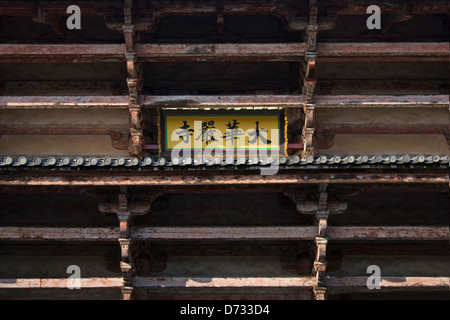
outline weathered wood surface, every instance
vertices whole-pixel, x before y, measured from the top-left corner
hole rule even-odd
[[[224,240],[228,241],[243,240],[313,240],[317,235],[317,228],[313,226],[303,227],[137,227],[131,228],[132,239],[157,241],[174,240],[186,241],[191,240]],[[329,226],[326,238],[333,240],[449,240],[449,227],[434,226],[426,227],[416,226],[412,227],[400,226],[393,227],[389,226],[365,227],[335,227]],[[78,228],[22,227],[0,227],[0,240],[21,240],[25,241],[36,240],[75,241],[117,241],[119,234],[118,228]]]
[[[381,277],[380,282],[380,288],[401,288],[405,289],[426,288],[450,288],[450,277]],[[367,287],[367,283],[368,277],[360,276],[362,277],[337,277],[327,276],[325,279],[326,287],[352,287],[356,288],[358,287],[363,288]]]
[[[258,173],[253,174],[247,171],[245,175],[228,174],[223,170],[218,177],[213,170],[209,176],[204,173],[200,175],[187,172],[181,176],[176,172],[164,172],[163,176],[156,172],[151,175],[140,173],[118,172],[112,173],[104,172],[96,174],[79,171],[75,174],[61,171],[57,176],[54,172],[50,174],[42,171],[38,173],[29,171],[25,176],[13,171],[11,174],[4,173],[0,178],[0,185],[7,186],[117,186],[125,185],[132,186],[166,186],[170,187],[185,186],[201,186],[262,185],[318,184],[322,183],[339,184],[351,184],[364,185],[368,183],[375,184],[444,184],[448,187],[449,176],[448,172],[434,173],[363,173],[359,172],[347,173],[296,173],[290,174],[280,173],[274,176],[262,176]]]
[[[251,277],[237,278],[233,277],[221,278],[195,277],[175,277],[171,278],[151,277],[133,277],[133,287],[147,287],[188,288],[245,288],[250,287],[255,288],[260,287],[269,288],[292,287],[290,288],[312,287],[315,282],[314,277],[273,277],[269,278],[265,277]]]
[[[133,277],[132,282],[134,287],[159,288],[312,288],[315,282],[314,277],[246,277],[242,278],[236,277],[219,278],[199,277]],[[405,289],[428,288],[449,288],[450,277],[381,277],[380,282],[381,288],[401,288]],[[67,278],[37,278],[31,279],[20,278],[16,279],[0,279],[0,289],[18,289],[57,288],[67,288],[69,283]],[[367,277],[362,276],[348,277],[342,277],[328,276],[324,279],[326,287],[355,288],[362,288],[367,287]],[[93,288],[118,288],[122,286],[123,282],[123,278],[119,277],[107,277],[103,278],[81,278],[80,280],[82,289]]]
[[[144,61],[280,61],[299,61],[305,54],[307,47],[305,43],[275,43],[253,44],[227,44],[215,43],[213,44],[136,44],[135,49],[137,56]],[[423,61],[448,61],[449,43],[379,43],[375,46],[370,43],[318,43],[317,48],[319,61]],[[122,44],[44,44],[40,45],[30,44],[0,44],[0,62],[125,62],[126,45]]]
[[[36,227],[0,227],[0,239],[5,240],[12,240],[43,241],[47,240],[60,241],[117,241],[119,234],[118,228],[111,227],[109,228],[80,228]]]
[[[205,95],[198,96],[194,95],[153,96],[148,95],[139,95],[139,104],[144,107],[161,108],[192,108],[196,109],[209,108],[226,108],[245,107],[249,108],[260,107],[283,107],[300,108],[305,105],[304,97],[300,95]],[[437,107],[448,108],[449,102],[449,95],[341,95],[314,95],[315,108],[364,107],[370,108],[381,107]],[[52,108],[127,108],[129,101],[129,96],[0,96],[0,109],[20,109],[25,108],[29,109]]]
[[[0,289],[21,289],[25,288],[29,289],[56,288],[68,288],[68,285],[73,284],[70,282],[68,282],[69,278],[64,278],[60,279],[56,278],[53,279],[49,278],[36,278],[32,279],[24,278],[19,279],[0,279]],[[80,285],[81,289],[94,288],[120,288],[123,283],[123,278],[119,277],[106,277],[102,278],[80,278]]]
[[[293,0],[274,1],[270,0],[242,0],[238,2],[227,0],[222,1],[212,0],[199,2],[191,0],[187,1],[182,0],[172,1],[165,0],[152,2],[150,6],[144,1],[135,3],[138,12],[147,14],[155,12],[160,16],[181,15],[217,15],[217,8],[221,7],[223,14],[235,15],[239,14],[254,15],[267,15],[274,14],[283,15],[295,13],[300,14],[306,12],[308,8],[308,2],[300,2]],[[368,0],[353,0],[351,6],[340,0],[318,0],[318,7],[330,6],[337,15],[367,15]],[[122,0],[97,1],[79,0],[76,4],[83,8],[83,14],[87,16],[103,16],[106,9],[119,11],[123,9],[124,5]],[[411,0],[408,3],[409,13],[414,14],[435,14],[448,12],[448,3],[445,1]],[[35,3],[31,0],[23,0],[19,2],[12,0],[5,0],[0,3],[0,14],[12,16],[31,16]],[[46,12],[57,15],[66,16],[66,10],[71,1],[67,0],[56,3],[51,1],[40,2],[41,9]],[[383,3],[378,3],[382,12],[401,11],[404,3],[400,1],[391,1]]]

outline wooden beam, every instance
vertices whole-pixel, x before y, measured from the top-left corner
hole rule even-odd
[[[92,228],[68,228],[46,227],[0,227],[0,240],[23,241],[92,241],[117,241],[119,236],[119,229],[114,227]]]
[[[0,295],[0,300],[77,300],[122,300],[120,288],[108,288],[102,289],[94,288],[92,289],[77,290],[61,289],[48,289],[16,290],[4,290]]]
[[[419,226],[411,227],[404,227],[398,226],[392,227],[388,226],[370,227],[362,227],[358,226],[350,227],[334,227],[330,226],[327,230],[327,237],[331,240],[350,240],[354,241],[363,240],[450,240],[449,227],[423,227]]]
[[[228,241],[251,240],[265,240],[269,241],[286,240],[310,240],[315,237],[317,228],[313,227],[144,227],[137,229],[132,229],[132,238],[138,240],[150,240],[154,241],[175,240],[223,240]]]
[[[230,194],[241,193],[250,194],[259,193],[263,194],[270,193],[281,193],[286,190],[284,185],[259,186],[255,185],[237,185],[232,188],[225,188],[219,185],[199,186],[192,188],[187,185],[185,186],[165,187],[160,189],[166,194]],[[432,185],[413,185],[391,184],[370,184],[366,185],[355,186],[355,190],[362,192],[394,192],[435,193],[448,193],[449,189],[449,185],[442,184]],[[57,186],[42,186],[37,188],[32,186],[22,186],[0,186],[0,193],[7,194],[88,194],[96,191],[87,189],[83,187],[69,188],[61,188]],[[295,187],[300,191],[306,192],[310,189],[309,185],[305,184]],[[152,191],[148,189],[144,188],[145,192]]]
[[[155,12],[162,16],[179,15],[216,15],[218,7],[222,8],[224,14],[231,15],[269,15],[274,14],[283,15],[304,13],[308,8],[308,2],[300,2],[293,0],[274,1],[272,0],[261,0],[257,1],[249,0],[242,0],[238,2],[227,0],[222,1],[214,0],[204,1],[200,2],[192,0],[185,1],[183,0],[173,1],[166,0],[153,2],[149,5],[144,1],[136,3],[137,12],[147,14]],[[322,7],[328,6],[335,9],[335,13],[341,15],[366,15],[367,8],[370,3],[365,0],[355,0],[350,4],[337,0],[319,0],[318,5]],[[83,8],[83,13],[87,16],[103,16],[106,9],[119,10],[123,9],[123,1],[119,0],[110,0],[106,2],[94,2],[86,0],[78,0],[76,4]],[[448,3],[444,1],[414,0],[408,0],[411,14],[436,14],[448,12]],[[35,2],[31,0],[22,0],[19,2],[12,0],[3,0],[0,4],[0,15],[17,16],[31,16],[31,11]],[[65,16],[67,7],[72,3],[68,0],[56,3],[51,1],[44,1],[40,0],[39,4],[42,10],[49,13]],[[397,11],[401,10],[404,3],[401,1],[389,1],[385,3],[378,3],[382,12]]]
[[[133,277],[133,287],[160,288],[241,288],[256,288],[260,287],[269,288],[311,288],[314,284],[314,277],[270,277],[223,278],[191,277],[187,278],[181,277]],[[430,288],[449,288],[450,277],[382,277],[380,283],[381,288],[398,288],[407,289]],[[327,276],[324,280],[326,287],[333,287],[344,288],[348,287],[355,288],[367,288],[367,277],[337,277]]]
[[[166,278],[162,277],[134,277],[132,282],[134,287],[159,288],[157,287],[172,288],[262,288],[311,288],[314,283],[314,277],[273,277],[269,278],[263,277],[252,277],[236,278],[232,277],[222,278],[194,277],[185,278],[181,277]]]
[[[304,43],[282,43],[248,44],[224,44],[217,43],[213,44],[136,44],[136,53],[139,58],[145,61],[153,62],[166,61],[298,61],[304,57],[306,46]]]
[[[328,108],[359,107],[357,108],[366,107],[370,108],[381,107],[437,107],[448,108],[449,102],[449,95],[368,95],[314,95],[315,108]]]
[[[136,56],[144,61],[277,61],[298,61],[304,58],[306,47],[305,43],[276,43],[254,44],[225,44],[216,43],[212,44],[135,44]],[[318,61],[444,61],[448,61],[449,43],[379,43],[375,46],[371,43],[322,43],[317,45]],[[81,44],[44,44],[40,45],[28,44],[0,44],[0,62],[44,62],[48,63],[65,62],[125,62],[126,47],[122,44],[91,44],[87,45]]]
[[[140,104],[144,107],[160,108],[158,107],[194,108],[215,107],[219,108],[252,107],[303,107],[304,103],[304,98],[300,95],[231,95],[213,96],[209,95],[193,96],[184,95],[182,96],[158,96],[142,95],[140,98]]]
[[[76,62],[125,62],[125,44],[38,44],[0,44],[0,62],[5,63],[12,63],[19,62],[24,63],[43,62],[47,63]]]
[[[431,288],[450,288],[450,277],[381,277],[380,284],[381,289],[394,288],[410,289]],[[341,288],[345,287],[358,288],[367,288],[367,277],[336,277],[326,276],[325,281],[327,287],[334,287]]]
[[[57,176],[54,172],[48,172],[41,170],[37,172],[28,171],[25,175],[15,171],[11,174],[7,174],[7,171],[3,171],[4,174],[0,176],[0,186],[75,186],[79,187],[94,186],[119,186],[123,185],[134,186],[165,186],[170,187],[191,186],[217,186],[228,187],[234,185],[257,185],[261,186],[280,185],[319,184],[323,183],[340,184],[354,184],[358,185],[373,184],[442,184],[448,186],[449,176],[448,171],[443,171],[436,173],[394,173],[390,172],[376,173],[353,172],[341,173],[320,173],[308,172],[287,174],[283,172],[273,176],[262,176],[257,172],[247,172],[243,175],[221,171],[222,176],[218,179],[215,172],[199,174],[190,172],[180,176],[176,171],[171,174],[167,171],[162,172],[156,171],[150,176],[139,172],[102,172],[95,175],[91,172],[85,172],[79,171],[75,174],[71,172],[59,172]]]
[[[314,283],[314,277],[254,277],[236,278],[230,277],[224,278],[192,277],[187,278],[181,277],[133,277],[132,282],[134,287],[157,288],[266,288],[311,288]],[[384,288],[418,289],[423,288],[449,288],[450,281],[450,277],[381,277],[380,286]],[[17,278],[15,279],[0,279],[0,289],[48,289],[67,288],[68,284],[68,278],[57,279],[45,278],[37,278],[31,279]],[[363,288],[367,287],[367,277],[335,277],[327,276],[325,280],[326,287],[341,288]],[[118,288],[122,286],[123,278],[119,277],[108,277],[104,278],[81,278],[81,289],[98,288]]]
[[[300,95],[203,95],[199,96],[189,95],[158,96],[146,95],[139,95],[139,104],[145,107],[159,108],[163,107],[170,108],[192,108],[196,109],[209,108],[222,108],[247,107],[251,109],[255,107],[274,107],[281,108],[286,107],[303,108],[305,99]],[[448,108],[449,100],[448,95],[406,95],[402,96],[390,95],[314,95],[315,108],[354,107],[437,107]],[[0,96],[0,109],[41,108],[128,108],[129,96]]]
[[[376,46],[372,43],[317,43],[317,49],[318,55],[317,59],[319,63],[322,61],[369,62],[380,61],[448,61],[450,48],[448,43],[376,43]]]
[[[213,107],[223,108],[232,107],[297,107],[299,108],[304,106],[304,97],[299,95],[272,95],[268,96],[260,95],[246,95],[236,96],[232,95],[224,96],[152,96],[144,95],[140,97],[140,104],[145,107],[175,107],[179,108],[184,107],[192,108]],[[405,95],[401,96],[391,95],[314,95],[315,108],[328,107],[417,107],[448,107],[449,101],[448,95]]]
[[[282,226],[274,227],[265,227],[137,227],[131,228],[131,237],[136,240],[159,241],[185,241],[190,240],[194,241],[207,240],[238,241],[242,240],[249,241],[284,241],[313,240],[317,234],[317,228],[313,226],[291,227]],[[356,227],[333,227],[329,226],[326,238],[333,241],[398,240],[425,240],[430,241],[449,240],[449,227],[434,226],[426,227],[387,226],[369,227],[360,226]],[[0,240],[18,241],[117,241],[120,235],[118,228],[66,228],[44,227],[0,227]]]
[[[24,108],[28,109],[55,108],[128,108],[129,96],[0,96],[0,109],[20,109]]]
[[[96,2],[88,0],[82,0],[77,2],[77,4],[82,10],[82,14],[88,16],[103,16],[105,11],[107,8],[120,10],[123,9],[123,0],[110,0],[107,2]],[[36,6],[36,2],[32,0],[22,0],[18,2],[13,0],[5,0],[0,2],[0,15],[15,16],[32,16],[32,8]],[[67,7],[72,4],[70,1],[59,1],[57,2],[45,0],[43,1],[39,1],[39,6],[42,11],[49,13],[63,16],[67,16]]]
[[[17,279],[0,279],[0,289],[33,289],[56,288],[68,288],[68,278],[57,279],[57,278],[52,279],[48,278],[41,278],[29,279],[19,278]],[[123,282],[123,278],[119,277],[107,277],[103,278],[80,278],[81,285],[81,289],[94,288],[117,288],[121,287]]]

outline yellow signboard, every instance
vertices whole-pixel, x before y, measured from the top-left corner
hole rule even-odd
[[[221,154],[234,150],[240,150],[255,151],[264,150],[271,154],[285,154],[286,128],[285,110],[243,111],[194,111],[160,110],[160,151],[164,156],[175,149],[190,149],[194,151],[209,149],[222,150]]]

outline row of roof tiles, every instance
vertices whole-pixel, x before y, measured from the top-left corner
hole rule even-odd
[[[34,166],[51,167],[78,167],[82,166],[86,167],[90,166],[107,167],[157,167],[180,166],[202,166],[263,165],[277,164],[282,165],[303,165],[348,164],[352,165],[367,164],[449,164],[450,155],[440,155],[436,154],[432,155],[421,154],[411,155],[407,154],[397,155],[392,154],[388,155],[322,155],[315,157],[309,156],[303,159],[296,155],[292,156],[275,158],[269,157],[264,158],[254,157],[243,157],[237,158],[229,157],[223,158],[219,157],[201,158],[196,158],[186,157],[182,158],[174,157],[170,159],[162,157],[147,157],[143,159],[120,157],[71,157],[63,156],[57,157],[53,156],[43,157],[9,156],[0,157],[0,166],[13,166],[17,167],[24,166],[30,167]]]

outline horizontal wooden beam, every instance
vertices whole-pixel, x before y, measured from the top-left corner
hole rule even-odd
[[[192,96],[188,95],[176,96],[161,96],[143,95],[139,97],[139,102],[141,106],[158,108],[162,107],[183,108],[200,108],[210,107],[223,108],[246,107],[252,108],[255,107],[302,107],[304,104],[304,98],[300,95],[224,95],[216,96],[208,95]]]
[[[187,278],[181,277],[133,277],[133,287],[160,288],[250,288],[256,288],[260,287],[269,288],[312,288],[315,283],[315,277],[268,277],[222,278],[192,277]],[[449,288],[450,281],[450,277],[382,277],[380,281],[380,288],[387,288],[418,289],[421,288]],[[333,287],[344,288],[348,287],[355,288],[367,288],[367,277],[337,277],[327,276],[324,280],[325,287]]]
[[[279,185],[318,184],[322,183],[341,184],[355,184],[360,185],[369,184],[444,184],[448,186],[449,176],[448,172],[432,174],[422,173],[363,173],[359,172],[347,173],[296,173],[288,174],[282,173],[272,176],[262,176],[258,173],[248,173],[244,175],[229,175],[225,174],[218,179],[215,175],[199,175],[195,174],[177,175],[176,173],[169,175],[165,172],[164,177],[156,173],[150,176],[143,174],[139,175],[128,172],[118,172],[113,173],[105,172],[95,175],[90,172],[73,174],[62,172],[56,176],[54,172],[49,173],[42,171],[37,172],[27,172],[26,176],[14,172],[10,174],[5,173],[0,178],[0,186],[75,186],[79,187],[94,186],[119,186],[123,185],[134,186],[165,186],[169,187],[190,186],[208,186],[257,185]]]
[[[356,43],[317,43],[318,61],[342,61],[359,62],[382,61],[448,61],[450,48],[449,43],[444,42],[442,43]]]
[[[449,104],[449,95],[315,95],[313,100],[316,107],[323,108],[327,108],[358,107],[358,108],[365,107],[373,108],[376,107],[439,107],[448,108]]]
[[[315,283],[314,277],[248,277],[236,278],[232,277],[222,278],[194,277],[176,277],[171,278],[155,277],[134,277],[132,283],[134,287],[159,288],[159,287],[170,288],[262,288],[312,288]]]
[[[71,284],[68,278],[53,278],[55,279],[47,278],[41,278],[27,279],[22,278],[20,279],[0,279],[0,289],[44,289],[67,288]],[[107,277],[103,278],[80,278],[80,289],[97,288],[120,288],[123,284],[123,277]]]
[[[431,288],[444,288],[450,289],[450,277],[381,277],[380,284],[381,289],[392,288],[410,289]],[[367,288],[367,283],[368,277],[345,277],[327,276],[324,280],[325,285],[328,287],[333,287],[342,288],[346,287],[357,288]]]
[[[57,108],[127,108],[129,103],[129,96],[0,96],[0,109],[34,109]]]
[[[198,96],[154,96],[144,95],[140,97],[140,104],[146,107],[174,107],[178,108],[183,107],[191,108],[214,107],[222,108],[233,107],[303,107],[305,103],[304,97],[297,95],[246,95],[236,96],[232,95],[216,96],[210,96],[206,95]],[[314,95],[314,102],[316,107],[375,107],[448,107],[449,103],[449,99],[448,95],[405,95],[401,96],[395,95]]]
[[[307,240],[314,239],[317,233],[316,227],[159,227],[155,228],[151,227],[145,227],[132,230],[132,238],[139,240],[150,240],[154,241],[173,240],[224,240],[228,241],[251,240],[268,240],[272,241],[281,240]]]
[[[317,228],[313,226],[292,227],[284,226],[274,227],[269,227],[135,227],[131,229],[131,237],[137,240],[160,241],[216,240],[229,241],[258,241],[313,240],[317,235]],[[328,227],[327,239],[335,241],[362,240],[374,241],[385,240],[425,240],[430,241],[449,240],[449,227],[436,226],[424,227],[416,226],[412,227],[400,226],[380,226],[374,227],[357,226],[353,227]],[[65,228],[43,227],[0,227],[0,240],[17,241],[117,241],[119,234],[118,228]]]
[[[408,240],[450,240],[449,227],[427,227],[419,226],[409,227],[397,226],[393,227],[389,226],[369,227],[351,226],[353,227],[334,227],[330,226],[327,230],[327,238],[331,240],[337,240],[335,241],[343,240],[347,241],[348,240],[356,241],[361,240]]]
[[[303,43],[276,43],[254,44],[225,44],[216,43],[212,44],[135,44],[136,56],[143,61],[155,62],[162,61],[301,61],[304,57],[307,46]],[[448,61],[449,43],[377,43],[375,47],[372,43],[321,43],[317,45],[318,61],[381,61]],[[0,62],[44,62],[48,63],[65,62],[126,62],[125,56],[126,48],[124,44],[44,44],[40,45],[30,44],[0,44]]]
[[[38,44],[0,44],[0,62],[4,63],[23,62],[27,63],[38,62],[52,63],[71,62],[126,62],[125,55],[126,49],[125,44]]]
[[[179,15],[216,15],[218,6],[222,9],[224,14],[235,15],[251,15],[292,14],[304,14],[308,8],[308,3],[291,0],[276,1],[272,0],[242,0],[238,2],[228,0],[220,1],[216,0],[200,1],[193,0],[185,1],[181,0],[175,1],[164,0],[153,2],[149,5],[147,1],[135,2],[136,12],[146,14],[155,12],[162,16]],[[334,9],[337,15],[365,15],[370,2],[365,0],[353,0],[350,5],[346,2],[335,0],[318,0],[318,8],[328,6]],[[105,10],[118,10],[123,9],[123,0],[113,0],[96,2],[85,0],[78,0],[76,4],[83,8],[83,13],[87,16],[103,16]],[[445,1],[411,0],[407,2],[411,14],[435,14],[448,12],[448,5]],[[23,0],[19,2],[12,0],[3,0],[0,4],[0,15],[17,16],[31,16],[35,1],[30,0]],[[65,16],[67,7],[71,4],[70,0],[56,2],[40,0],[39,4],[42,11]],[[402,10],[404,2],[400,1],[388,1],[378,3],[382,12],[397,11]]]
[[[61,172],[57,175],[53,172],[49,173],[42,170],[38,172],[28,172],[24,175],[17,172],[10,174],[4,173],[0,178],[0,186],[76,186],[80,187],[93,186],[119,186],[123,185],[134,186],[165,186],[170,187],[191,186],[216,186],[249,185],[270,186],[268,185],[317,184],[325,183],[336,184],[355,184],[359,185],[370,184],[443,184],[448,186],[449,180],[449,172],[433,173],[367,173],[359,172],[337,173],[315,173],[309,172],[289,174],[282,172],[272,176],[263,176],[258,173],[247,172],[243,175],[222,173],[221,177],[217,179],[215,171],[208,175],[204,173],[200,175],[193,173],[186,173],[181,175],[176,172],[170,173],[155,172],[152,176],[136,172],[125,172],[117,171],[113,173],[107,172],[102,172],[95,175],[91,172],[85,172],[79,171],[75,174],[68,172]]]
[[[68,228],[60,227],[62,228],[52,227],[0,227],[0,240],[17,241],[93,241],[117,241],[120,233],[118,228],[113,227],[91,228]]]
[[[225,188],[219,185],[212,186],[200,186],[193,188],[189,186],[165,187],[159,189],[165,194],[231,194],[240,193],[251,194],[258,193],[262,194],[271,193],[281,193],[286,190],[283,185],[262,186],[250,185],[237,185],[232,188]],[[385,192],[390,192],[437,193],[448,193],[449,189],[449,185],[442,184],[434,185],[426,185],[420,184],[416,185],[388,184],[371,184],[355,186],[355,190],[362,192],[370,192],[374,193]],[[5,194],[76,194],[95,193],[96,191],[91,188],[86,189],[85,187],[63,188],[56,186],[43,186],[39,187],[27,186],[22,186],[0,186],[0,193]],[[295,188],[300,191],[306,192],[311,189],[309,185],[300,185]],[[144,194],[152,189],[143,188]]]
[[[306,48],[306,44],[302,43],[280,43],[258,44],[220,44],[144,44],[136,45],[136,53],[139,58],[144,61],[154,62],[163,61],[299,61],[304,58]]]
[[[303,107],[305,103],[304,97],[300,95],[204,95],[197,96],[193,95],[154,96],[150,95],[140,95],[139,104],[145,107],[162,108],[192,108],[196,109],[207,108],[223,108],[246,107],[250,108],[259,107]],[[314,100],[316,108],[353,107],[444,107],[448,108],[449,102],[449,95],[405,95],[401,96],[395,95],[315,95]],[[128,108],[129,96],[0,96],[0,109],[41,108]]]
[[[232,277],[223,278],[205,277],[133,277],[132,280],[133,287],[154,288],[312,288],[315,283],[315,277],[244,277],[240,278]],[[394,288],[409,289],[432,288],[449,288],[450,281],[450,277],[382,277],[380,281],[381,288]],[[16,279],[0,279],[0,289],[47,289],[68,288],[69,283],[67,278],[38,278],[30,279],[18,278]],[[367,277],[343,277],[327,276],[324,281],[325,286],[331,288],[367,288]],[[120,288],[123,284],[123,278],[119,277],[107,277],[103,278],[80,278],[81,289],[100,288]]]

